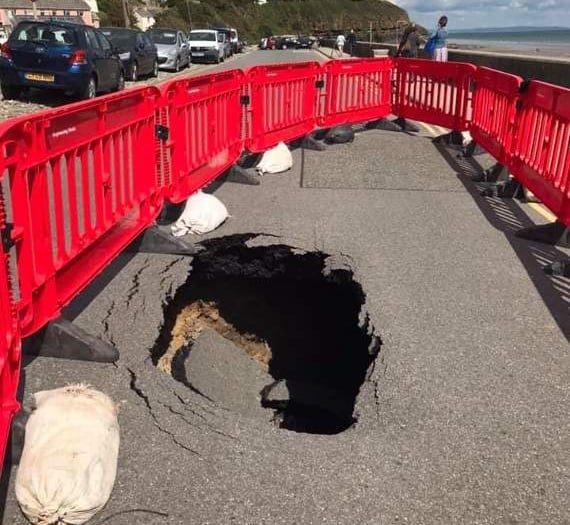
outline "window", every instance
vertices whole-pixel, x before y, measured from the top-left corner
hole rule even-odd
[[[46,17],[45,12],[45,11],[40,11],[40,16],[44,17],[45,15]]]
[[[105,52],[109,52],[112,50],[112,46],[108,39],[102,34],[98,32],[97,31],[96,35],[99,41],[100,46]]]
[[[86,29],[86,35],[88,46],[93,49],[101,49],[101,47],[97,38],[94,31],[91,29]]]
[[[52,16],[55,16],[53,17],[57,16],[57,11],[53,11],[51,12]]]
[[[70,11],[64,11],[64,16],[70,16]]]

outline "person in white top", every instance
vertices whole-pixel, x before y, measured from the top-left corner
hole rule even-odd
[[[335,46],[339,53],[339,56],[342,57],[343,55],[343,50],[345,43],[345,38],[343,34],[339,34],[336,39]]]

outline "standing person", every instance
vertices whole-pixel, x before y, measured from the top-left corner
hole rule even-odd
[[[356,35],[353,28],[351,30],[347,38],[347,42],[349,47],[349,52],[350,56],[354,56],[354,48],[356,44],[357,40]]]
[[[335,44],[335,46],[339,53],[339,56],[342,57],[343,55],[343,50],[345,43],[346,39],[342,33],[337,36],[337,38]]]
[[[438,27],[435,32],[430,35],[430,39],[433,38],[435,39],[435,47],[433,57],[434,60],[440,62],[447,62],[448,58],[448,51],[447,44],[448,32],[446,28],[448,21],[447,16],[442,16],[438,22]]]
[[[398,49],[396,53],[396,57],[400,56],[410,58],[417,58],[420,42],[420,37],[415,23],[411,22],[405,29],[400,41]]]

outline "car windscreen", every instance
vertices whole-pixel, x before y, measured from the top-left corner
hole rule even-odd
[[[23,23],[17,26],[10,36],[9,40],[11,44],[24,44],[29,42],[43,45],[47,47],[65,47],[77,45],[77,39],[73,29],[54,24],[29,22],[31,23]]]
[[[149,34],[151,39],[154,44],[172,45],[176,44],[177,39],[177,35],[175,32],[161,31],[151,31]]]
[[[237,33],[235,31],[231,31],[230,34],[230,35],[232,39],[236,39],[237,37]]]
[[[111,30],[103,29],[99,31],[101,31],[117,48],[122,49],[129,49],[135,45],[135,33],[130,31],[120,30]]]
[[[216,41],[216,35],[215,33],[207,32],[191,32],[189,35],[189,40],[192,41]]]

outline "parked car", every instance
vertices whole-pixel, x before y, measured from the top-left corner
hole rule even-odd
[[[295,49],[299,47],[299,43],[297,39],[294,35],[284,35],[276,38],[276,49],[283,49],[281,50],[290,49]]]
[[[230,41],[232,48],[233,53],[237,54],[243,52],[243,45],[239,38],[237,30],[234,28],[230,28]]]
[[[85,99],[94,97],[100,92],[121,90],[124,86],[124,70],[120,59],[110,41],[97,29],[84,25],[64,22],[48,21],[22,21],[15,27],[7,41],[1,46],[0,67],[0,81],[2,93],[5,99],[17,99],[22,91],[30,88],[51,89],[74,93]]]
[[[224,35],[224,42],[226,43],[227,53],[227,57],[233,56],[234,52],[234,48],[232,45],[232,32],[229,28],[219,27],[210,27],[210,29],[216,30],[220,34]]]
[[[315,47],[317,43],[317,39],[315,37],[307,36],[299,36],[298,39],[299,45],[298,47],[302,49],[309,49]]]
[[[151,40],[157,49],[159,68],[162,69],[173,70],[177,72],[182,68],[191,65],[190,47],[187,39],[183,32],[175,29],[153,29],[148,31]]]
[[[275,37],[271,36],[263,38],[262,38],[259,45],[259,48],[263,50],[271,49],[275,49],[276,42]]]
[[[214,30],[204,29],[202,30],[194,30],[190,32],[188,36],[190,44],[191,57],[193,62],[201,61],[218,63],[225,60],[226,56],[225,41],[219,41],[220,34]]]
[[[99,30],[107,37],[117,50],[127,77],[133,81],[137,81],[140,76],[149,75],[156,77],[158,74],[158,55],[156,47],[152,42],[149,35],[137,30],[121,28],[107,27]]]

